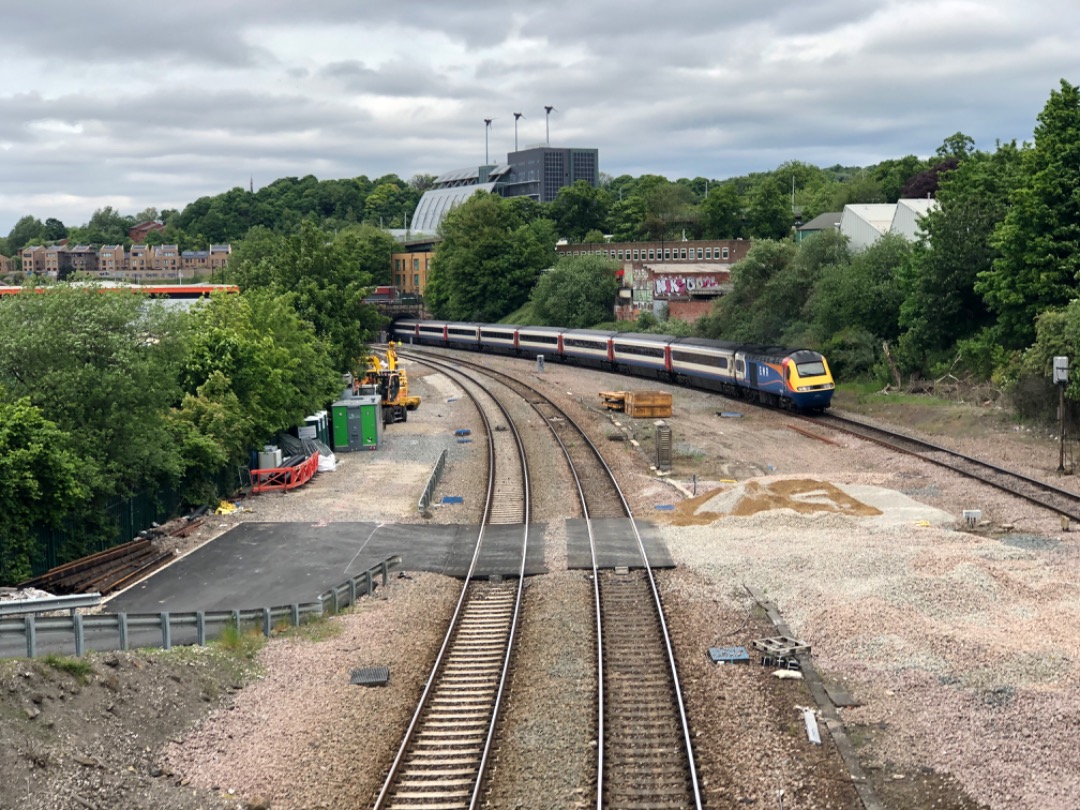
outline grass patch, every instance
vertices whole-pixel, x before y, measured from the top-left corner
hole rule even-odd
[[[43,664],[50,668],[70,675],[81,683],[86,684],[89,678],[94,672],[94,668],[91,662],[83,658],[62,656],[51,653],[41,659]]]
[[[241,629],[234,622],[225,627],[214,643],[218,648],[240,658],[253,660],[266,643],[266,639],[257,628]]]
[[[299,627],[284,623],[274,628],[274,636],[279,637],[316,643],[340,636],[343,629],[341,623],[329,621],[329,615],[312,615],[302,618]]]

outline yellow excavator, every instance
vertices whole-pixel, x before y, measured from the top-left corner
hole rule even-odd
[[[389,424],[407,421],[407,413],[417,409],[422,402],[419,396],[409,395],[407,373],[398,367],[395,342],[391,341],[387,346],[385,361],[375,353],[367,356],[367,368],[364,376],[355,382],[354,391],[359,392],[361,386],[375,386],[382,401],[383,415],[383,424]]]

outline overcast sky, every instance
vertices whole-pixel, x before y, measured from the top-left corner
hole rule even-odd
[[[103,205],[133,215],[148,207],[174,208],[252,181],[258,188],[280,177],[314,175],[319,179],[433,173],[482,164],[485,157],[485,118],[493,118],[487,145],[493,163],[514,149],[514,112],[522,112],[517,141],[521,147],[545,141],[545,104],[557,108],[548,118],[551,146],[597,147],[603,173],[723,179],[798,160],[819,165],[866,165],[910,154],[927,157],[950,135],[961,130],[988,151],[1000,140],[1031,141],[1038,114],[1061,79],[1080,84],[1080,4],[1066,0],[786,0],[629,3],[624,0],[308,0],[192,0],[143,6],[117,0],[0,0],[6,37],[0,57],[0,236],[25,214],[82,225]]]

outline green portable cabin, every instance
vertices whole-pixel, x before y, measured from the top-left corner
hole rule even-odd
[[[332,406],[333,440],[332,450],[346,452],[377,449],[381,441],[382,423],[381,402],[378,396],[359,396],[337,401]]]

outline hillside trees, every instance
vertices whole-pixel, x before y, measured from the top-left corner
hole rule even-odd
[[[1024,152],[1023,171],[1024,183],[1011,194],[1009,210],[995,231],[992,243],[998,254],[991,268],[980,273],[977,288],[997,317],[997,333],[1004,347],[1018,349],[1030,345],[1035,337],[1035,322],[1038,315],[1048,309],[1063,306],[1075,296],[1080,270],[1080,171],[1080,90],[1062,79],[1060,89],[1055,91],[1038,117],[1034,147]]]
[[[588,231],[595,229],[603,231],[607,224],[610,202],[608,193],[602,189],[595,188],[582,179],[573,184],[560,189],[550,207],[550,217],[555,221],[558,235],[572,242],[581,242]]]
[[[495,322],[527,301],[541,270],[551,267],[555,259],[555,227],[547,218],[525,223],[508,200],[479,191],[464,203],[451,210],[443,220],[438,231],[442,239],[433,258],[426,293],[427,303],[437,317],[455,320]]]

